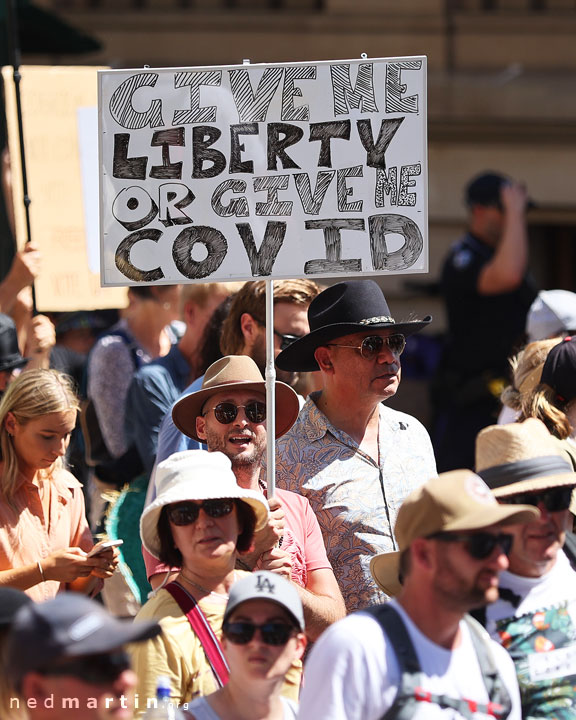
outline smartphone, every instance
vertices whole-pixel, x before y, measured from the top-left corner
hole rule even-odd
[[[99,554],[110,548],[118,547],[123,544],[123,539],[117,539],[115,540],[108,540],[102,541],[94,545],[93,549],[88,553],[87,557],[91,557]]]

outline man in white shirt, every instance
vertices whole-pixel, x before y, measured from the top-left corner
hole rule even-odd
[[[523,717],[576,718],[576,574],[562,549],[573,520],[569,507],[576,479],[571,463],[563,452],[561,442],[551,436],[540,419],[531,418],[521,423],[488,427],[479,433],[476,444],[476,467],[501,504],[512,509],[519,503],[529,504],[540,509],[540,517],[527,524],[509,528],[514,539],[509,559],[509,568],[501,575],[499,599],[486,609],[486,626],[489,633],[507,649],[515,663],[521,692]]]
[[[483,481],[467,469],[439,475],[411,493],[400,508],[394,530],[400,551],[374,556],[370,569],[377,584],[389,595],[399,595],[391,603],[353,614],[329,628],[320,638],[308,660],[299,718],[306,720],[378,720],[382,718],[466,718],[472,720],[490,717],[520,719],[520,700],[513,664],[507,655],[474,621],[464,618],[467,611],[497,599],[498,573],[506,568],[511,539],[501,525],[528,522],[537,516],[536,510],[527,506],[505,507],[498,504]]]

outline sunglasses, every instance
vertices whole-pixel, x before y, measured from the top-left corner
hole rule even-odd
[[[499,497],[498,501],[503,504],[509,504],[513,505],[520,504],[525,504],[537,507],[541,502],[548,512],[555,512],[567,510],[569,508],[574,487],[572,486],[566,486],[540,492],[531,493],[527,492],[504,497]]]
[[[274,329],[274,333],[280,340],[280,349],[283,351],[288,347],[294,342],[302,337],[302,336],[293,335],[289,334],[285,334],[281,333]]]
[[[54,664],[38,671],[42,676],[73,676],[87,683],[97,685],[107,684],[115,681],[123,671],[130,669],[130,658],[124,651],[115,653],[81,656],[69,661]]]
[[[206,500],[198,504],[190,502],[186,502],[175,505],[169,506],[167,512],[169,521],[178,526],[185,526],[193,523],[198,519],[201,508],[210,517],[215,519],[227,516],[231,513],[235,506],[235,501],[231,499],[216,499],[214,500]]]
[[[296,631],[296,628],[292,625],[279,622],[271,622],[258,625],[248,622],[225,622],[222,627],[222,631],[225,638],[234,644],[240,645],[244,645],[250,642],[254,637],[256,630],[259,630],[263,642],[268,645],[275,646],[281,646],[286,644]]]
[[[213,411],[218,422],[225,425],[233,422],[237,418],[239,408],[244,408],[247,419],[253,423],[263,423],[266,419],[266,406],[264,402],[254,401],[244,405],[236,405],[230,402],[223,402],[208,410],[202,415],[205,416],[208,412]]]
[[[366,359],[372,359],[378,356],[382,351],[385,345],[389,351],[398,356],[402,354],[406,344],[406,340],[404,336],[400,334],[395,334],[387,337],[377,336],[369,336],[363,339],[360,346],[343,345],[332,343],[328,343],[328,345],[338,347],[355,349],[359,350],[362,357]]]
[[[471,557],[478,560],[482,560],[491,556],[495,548],[499,546],[505,555],[509,555],[512,547],[513,539],[513,535],[506,533],[493,534],[486,532],[481,532],[465,534],[452,533],[448,532],[440,532],[429,537],[444,542],[462,542],[466,550]]]

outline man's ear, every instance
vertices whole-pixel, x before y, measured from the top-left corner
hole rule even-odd
[[[200,415],[196,417],[196,430],[198,437],[202,440],[206,440],[206,432],[205,434],[206,421],[203,416]]]
[[[432,543],[428,540],[424,538],[417,538],[410,544],[411,558],[411,562],[413,566],[418,565],[427,569],[431,569],[434,564],[434,553]]]
[[[27,700],[31,698],[37,699],[38,704],[42,704],[49,694],[45,678],[41,674],[34,672],[29,672],[22,678],[21,685],[21,694],[23,698]]]
[[[331,354],[329,348],[326,346],[319,346],[315,351],[314,356],[316,360],[321,371],[328,373],[334,373],[333,365],[331,359]]]
[[[245,345],[249,348],[253,348],[256,338],[261,331],[261,326],[250,313],[245,312],[240,316],[240,325],[242,333],[244,337]]]
[[[306,648],[307,642],[307,636],[303,633],[299,632],[296,636],[297,641],[297,645],[295,655],[295,659],[301,659],[303,655]]]

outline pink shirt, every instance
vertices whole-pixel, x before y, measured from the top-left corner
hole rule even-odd
[[[299,494],[284,490],[277,489],[275,495],[284,509],[285,515],[285,529],[281,547],[292,556],[292,580],[302,587],[306,587],[308,580],[308,572],[320,569],[332,569],[327,556],[319,524],[308,500]],[[169,569],[143,547],[142,550],[148,578],[157,573],[164,573]],[[173,568],[174,572],[180,568]]]
[[[81,484],[68,471],[60,471],[49,484],[50,492],[50,515],[48,528],[44,523],[42,504],[38,489],[33,483],[23,480],[18,484],[13,500],[9,505],[3,497],[0,503],[0,571],[18,568],[35,564],[56,550],[72,547],[79,547],[87,552],[93,545],[92,538],[85,515],[85,507]],[[50,580],[38,584],[24,591],[35,601],[43,601],[54,597],[62,587],[62,583]]]

